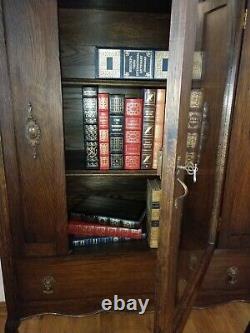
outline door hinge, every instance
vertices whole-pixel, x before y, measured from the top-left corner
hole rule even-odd
[[[242,26],[243,30],[245,30],[247,25],[248,10],[249,9],[245,9],[245,12],[243,14]]]

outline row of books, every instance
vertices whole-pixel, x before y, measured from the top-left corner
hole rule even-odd
[[[144,89],[144,98],[126,98],[125,95],[119,94],[98,93],[97,87],[83,87],[83,123],[85,150],[85,165],[86,169],[99,169],[103,170],[114,169],[125,169],[129,170],[148,169],[157,169],[158,154],[162,146],[163,131],[165,104],[165,89]]]
[[[92,245],[113,243],[145,239],[146,235],[144,224],[146,209],[144,202],[127,200],[100,196],[90,195],[71,209],[70,216],[70,220],[68,226],[68,232],[70,236],[70,243],[72,248],[83,247]]]
[[[168,64],[169,52],[166,50],[138,49],[117,48],[102,48],[96,47],[96,78],[113,79],[167,79],[168,75]],[[202,75],[203,52],[199,51],[194,52],[193,69],[193,73],[192,78],[195,80],[200,80]]]

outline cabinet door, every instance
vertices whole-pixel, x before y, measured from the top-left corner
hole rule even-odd
[[[65,183],[63,143],[62,101],[59,56],[57,10],[57,1],[53,0],[5,0],[3,6],[6,52],[8,56],[8,65],[12,104],[12,108],[1,113],[5,165],[9,198],[10,203],[15,213],[15,219],[12,219],[12,229],[17,255],[21,253],[28,255],[53,255],[57,253],[64,253],[66,249],[66,224],[67,220],[66,213]],[[13,146],[7,146],[10,141]]]
[[[249,190],[250,186],[250,155],[249,144],[250,114],[249,110],[250,100],[250,65],[249,61],[250,47],[250,19],[248,14],[246,23],[246,27],[244,35],[238,81],[234,113],[230,142],[230,146],[227,169],[227,174],[225,183],[224,198],[222,210],[221,234],[219,246],[223,248],[249,248],[250,240],[250,194]],[[250,8],[250,4],[248,1],[248,13]]]
[[[174,0],[172,6],[169,52],[169,74],[167,82],[167,110],[166,115],[163,154],[162,190],[160,236],[160,245],[158,253],[158,264],[156,297],[157,303],[155,322],[155,332],[167,333],[182,332],[186,320],[211,258],[215,244],[219,219],[225,160],[230,119],[241,36],[241,16],[244,5],[243,1],[224,0],[220,1]],[[197,70],[200,66],[193,68],[193,62],[197,64],[202,61],[202,76]],[[195,51],[203,51],[197,54]]]

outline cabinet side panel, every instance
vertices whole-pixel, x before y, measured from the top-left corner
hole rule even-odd
[[[222,210],[222,229],[219,247],[227,247],[232,248],[249,247],[250,237],[250,205],[249,207],[250,197],[249,191],[250,185],[250,158],[249,141],[250,135],[249,131],[250,125],[250,115],[249,111],[250,99],[250,68],[249,64],[250,46],[250,20],[248,16],[246,28],[244,35],[239,74],[234,113],[231,136],[224,196],[224,200]]]
[[[22,210],[21,215],[23,223],[23,231],[26,248],[29,252],[29,244],[34,255],[36,251],[36,244],[46,243],[45,249],[51,253],[63,252],[66,242],[65,232],[66,226],[65,182],[64,173],[63,135],[62,114],[62,106],[58,38],[57,1],[42,0],[38,1],[33,0],[15,1],[17,0],[4,1],[7,48],[13,100],[14,123],[18,163],[20,174],[20,186]],[[37,140],[37,158],[34,158],[34,150],[31,143]],[[40,138],[38,129],[36,125],[40,127]],[[29,102],[32,107],[32,113],[29,107]]]

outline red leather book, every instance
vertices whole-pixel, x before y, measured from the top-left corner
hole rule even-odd
[[[139,98],[126,98],[125,103],[125,142],[124,151],[125,169],[131,169],[133,170],[140,169],[141,151],[141,146],[142,124],[142,116],[143,100]]]
[[[157,169],[158,155],[159,151],[162,149],[163,135],[164,123],[165,103],[165,89],[157,89],[156,99],[156,103],[155,124],[154,136],[153,147],[153,162],[152,167],[153,169]]]
[[[128,237],[134,239],[142,239],[142,230],[140,229],[132,229],[117,227],[113,227],[104,225],[100,225],[96,224],[76,221],[70,221],[68,227],[68,234],[72,235],[83,236],[83,237],[87,236],[108,237],[106,236],[117,237],[121,237],[123,238]]]
[[[100,169],[103,170],[108,170],[109,168],[109,94],[105,93],[99,93],[98,96],[98,120],[99,142],[99,153]]]

